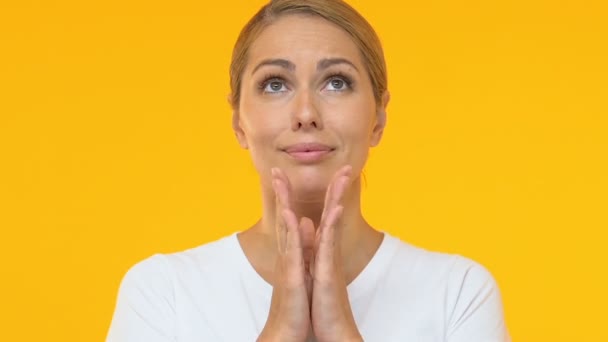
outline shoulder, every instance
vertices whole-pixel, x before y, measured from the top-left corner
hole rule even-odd
[[[470,284],[478,284],[495,283],[494,278],[487,268],[480,263],[470,258],[457,254],[434,251],[419,247],[404,241],[394,236],[387,235],[397,247],[391,264],[393,268],[405,273],[411,274],[415,274],[419,277],[431,277],[444,279],[450,285],[457,285],[466,282]]]
[[[497,282],[489,270],[479,262],[462,255],[430,251],[399,240],[399,246],[392,266],[393,272],[398,271],[402,276],[398,279],[408,279],[408,282],[415,283],[414,287],[435,298],[439,298],[445,313],[448,341],[510,341],[504,322],[503,306],[501,296]]]
[[[166,256],[162,254],[155,254],[147,258],[138,262],[129,268],[123,277],[120,287],[120,294],[132,299],[134,294],[150,293],[148,294],[163,292],[164,295],[171,287],[172,277],[172,271]]]
[[[495,305],[500,305],[500,297],[497,282],[489,270],[479,262],[463,255],[433,251],[418,247],[394,237],[390,237],[397,246],[389,270],[395,285],[409,284],[412,289],[436,298],[438,296],[442,297],[445,304],[452,309],[454,315],[463,310],[474,310],[476,305],[482,305],[494,300]]]
[[[119,289],[115,308],[107,338],[108,341],[142,340],[143,335],[147,341],[164,341],[172,335],[174,331],[175,303],[171,270],[165,257],[160,254],[156,254],[133,265],[122,278]]]
[[[232,249],[230,235],[221,239],[207,243],[194,248],[178,252],[165,254],[155,254],[136,263],[127,270],[120,284],[115,309],[107,341],[170,341],[175,336],[178,323],[176,318],[183,314],[190,315],[190,309],[185,309],[186,303],[199,299],[200,294],[216,292],[204,290],[210,286],[217,286],[221,283],[226,284],[226,275],[231,274],[226,266],[231,260]]]
[[[175,280],[187,275],[203,272],[217,272],[226,269],[226,265],[232,262],[234,251],[231,244],[232,235],[231,235],[188,249],[171,253],[156,253],[136,263],[128,269],[121,282],[121,291],[127,291],[131,290],[156,292],[162,291],[166,294],[173,288]]]
[[[169,264],[176,272],[185,271],[207,271],[223,269],[230,264],[233,264],[238,256],[237,242],[235,233],[223,237],[200,245],[192,248],[177,252],[166,254],[165,255]]]

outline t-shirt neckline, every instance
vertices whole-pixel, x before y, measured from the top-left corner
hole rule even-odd
[[[382,232],[383,238],[380,245],[366,266],[347,287],[348,294],[351,301],[365,293],[368,288],[376,284],[379,277],[381,277],[382,273],[388,266],[390,259],[393,255],[398,245],[396,238],[386,232]],[[239,268],[243,270],[243,276],[246,284],[251,287],[257,293],[269,299],[271,298],[273,287],[260,276],[250,262],[243,250],[238,239],[237,235],[241,231],[237,231],[230,236],[230,240],[236,250],[240,264]]]

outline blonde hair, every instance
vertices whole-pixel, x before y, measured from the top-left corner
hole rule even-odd
[[[283,15],[300,14],[318,16],[338,26],[348,33],[358,47],[369,75],[376,103],[381,104],[383,96],[387,89],[387,78],[386,65],[380,40],[371,25],[353,8],[342,0],[271,0],[256,13],[242,29],[234,46],[230,68],[230,83],[231,89],[230,102],[233,108],[238,108],[240,97],[242,78],[247,62],[249,48],[265,28],[273,23]]]

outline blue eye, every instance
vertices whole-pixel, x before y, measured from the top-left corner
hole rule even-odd
[[[326,89],[333,91],[342,91],[346,90],[351,87],[350,86],[350,82],[342,76],[335,76],[331,78],[330,78],[327,84]]]
[[[263,83],[263,87],[262,88],[263,92],[268,93],[277,93],[281,92],[286,91],[286,87],[283,81],[279,79],[275,78],[271,79],[269,79]]]

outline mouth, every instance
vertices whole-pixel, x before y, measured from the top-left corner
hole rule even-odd
[[[303,163],[311,163],[320,162],[333,152],[336,149],[327,145],[316,143],[302,143],[298,144],[292,145],[282,150],[286,153],[294,160]]]
[[[319,151],[291,152],[287,152],[290,157],[300,162],[307,163],[311,163],[318,162],[322,160],[329,154],[334,150],[327,150],[325,151]]]

